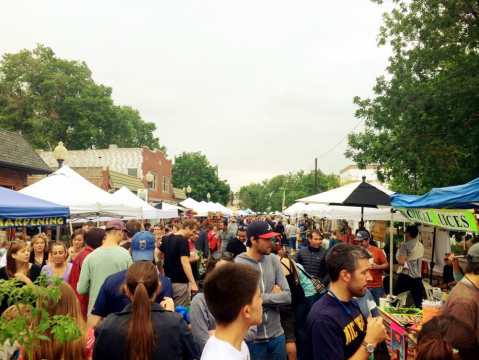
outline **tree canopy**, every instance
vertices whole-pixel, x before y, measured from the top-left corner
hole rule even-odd
[[[334,175],[326,175],[320,172],[318,174],[318,189],[315,188],[315,176],[314,171],[307,173],[300,171],[299,172],[276,176],[260,183],[254,183],[240,188],[239,195],[240,202],[242,208],[249,208],[257,212],[282,211],[283,201],[283,194],[285,199],[284,204],[286,207],[294,203],[297,199],[311,195],[331,189],[339,185],[339,178]]]
[[[174,187],[179,188],[186,188],[189,186],[192,190],[189,196],[198,201],[208,201],[207,194],[210,193],[210,201],[215,202],[219,202],[225,205],[229,202],[231,192],[230,187],[226,181],[219,179],[217,172],[217,167],[211,165],[206,156],[200,152],[185,152],[175,157],[172,173]]]
[[[410,193],[422,193],[436,187],[463,183],[479,176],[479,163],[475,158],[479,150],[479,2],[467,0],[393,0],[393,9],[384,15],[384,21],[379,34],[379,45],[390,44],[393,52],[387,68],[387,75],[379,77],[374,88],[374,96],[369,99],[354,98],[358,108],[355,116],[365,120],[365,132],[349,135],[349,149],[345,155],[353,158],[360,167],[372,163],[380,165],[379,175],[390,182],[394,190]],[[374,0],[381,5],[381,0]]]
[[[159,141],[153,134],[156,128],[154,123],[143,121],[138,111],[130,107],[114,105],[111,88],[94,82],[91,71],[85,63],[58,58],[52,49],[39,44],[34,50],[23,50],[14,54],[5,54],[0,63],[0,127],[22,133],[34,147],[50,150],[61,140],[68,149],[83,149],[92,147],[104,148],[113,143],[123,147],[133,147],[148,146],[152,148],[160,148]]]

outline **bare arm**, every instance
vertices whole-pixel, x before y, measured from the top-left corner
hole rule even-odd
[[[183,270],[188,280],[191,285],[193,291],[197,291],[197,286],[195,280],[193,276],[192,270],[189,258],[188,256],[181,256],[180,258]]]
[[[389,263],[386,261],[385,263],[378,265],[379,264],[375,264],[370,268],[380,270],[384,270],[389,268]]]

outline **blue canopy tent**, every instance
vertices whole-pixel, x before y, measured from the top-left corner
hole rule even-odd
[[[421,196],[400,194],[396,193],[391,196],[391,205],[395,208],[424,208],[447,209],[451,208],[460,209],[464,209],[479,208],[479,177],[467,183],[462,185],[439,188],[434,188],[429,192]]]
[[[429,192],[420,196],[395,193],[391,197],[391,207],[397,209],[411,221],[434,226],[434,234],[432,248],[432,253],[434,254],[436,243],[436,227],[440,227],[451,230],[479,232],[479,223],[477,217],[476,210],[479,209],[479,177],[465,184],[440,188],[434,188]],[[432,255],[430,278],[432,280],[432,270],[434,266],[434,255]]]
[[[68,218],[70,214],[69,208],[67,207],[26,195],[4,188],[0,187],[0,227],[30,226],[51,225],[61,225],[65,223],[65,218]]]

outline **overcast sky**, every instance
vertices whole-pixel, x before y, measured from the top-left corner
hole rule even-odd
[[[52,48],[59,57],[85,61],[92,71],[95,81],[112,87],[115,103],[137,108],[145,120],[156,123],[161,144],[165,145],[171,158],[184,151],[202,151],[236,190],[242,185],[299,169],[311,170],[314,166],[314,157],[319,157],[319,166],[325,173],[337,172],[351,162],[344,157],[347,142],[344,137],[360,123],[354,116],[353,96],[370,96],[376,76],[384,73],[390,50],[375,46],[383,9],[369,0],[318,1],[248,0],[106,1],[16,0],[3,3],[0,15],[0,53],[15,52],[42,43]]]

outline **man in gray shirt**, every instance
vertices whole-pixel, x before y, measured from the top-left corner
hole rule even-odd
[[[424,248],[421,242],[417,238],[419,232],[417,225],[411,225],[406,228],[406,240],[400,247],[396,256],[399,265],[403,267],[398,276],[395,291],[395,295],[410,290],[416,307],[421,309],[423,296],[425,291],[422,282],[421,268],[423,255],[424,255]]]
[[[279,259],[276,255],[271,254],[272,248],[272,239],[279,235],[273,232],[271,227],[267,222],[259,221],[250,224],[247,229],[247,238],[251,242],[251,246],[246,252],[239,255],[235,258],[235,262],[246,264],[252,266],[261,273],[260,289],[263,301],[263,322],[258,326],[255,340],[247,342],[249,347],[252,360],[264,360],[262,359],[282,360],[286,360],[285,342],[285,338],[283,329],[280,320],[279,305],[287,305],[291,303],[291,294],[288,283],[283,272]]]

